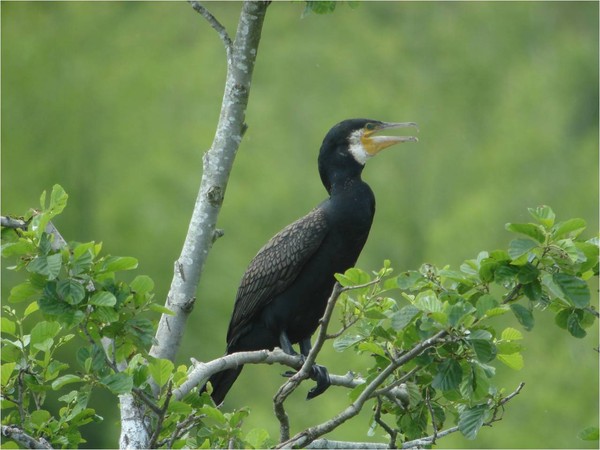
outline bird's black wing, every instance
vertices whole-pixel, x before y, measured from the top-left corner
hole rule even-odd
[[[305,216],[287,226],[276,235],[264,246],[260,250],[250,263],[242,278],[236,299],[233,313],[229,327],[227,337],[228,345],[232,345],[237,340],[242,329],[277,295],[290,286],[303,267],[317,250],[328,232],[328,226],[324,212],[321,208],[317,207]]]

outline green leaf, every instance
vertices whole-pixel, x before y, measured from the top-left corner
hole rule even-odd
[[[16,324],[12,321],[9,319],[5,317],[1,317],[0,322],[0,329],[2,333],[4,333],[8,334],[12,336],[17,336],[15,335],[16,329]]]
[[[335,339],[333,345],[334,350],[341,352],[347,348],[364,339],[359,335],[343,334]]]
[[[138,275],[130,284],[130,288],[134,291],[139,294],[143,294],[152,291],[154,288],[154,283],[152,279],[148,276],[144,275]]]
[[[56,290],[59,296],[63,299],[68,303],[72,305],[76,305],[80,303],[84,299],[86,294],[85,289],[82,284],[75,280],[69,278],[58,282]]]
[[[27,266],[27,270],[32,273],[36,273],[44,276],[51,280],[55,279],[59,275],[62,264],[62,255],[59,253],[47,256],[38,256],[30,262]]]
[[[595,441],[599,440],[599,427],[595,426],[591,426],[593,427],[588,427],[578,433],[578,438],[582,440],[589,441]]]
[[[51,419],[51,415],[48,411],[44,410],[36,410],[31,413],[30,418],[30,422],[36,426],[36,428],[39,428]]]
[[[546,239],[546,235],[544,229],[538,225],[530,223],[508,223],[504,227],[509,231],[525,235],[535,239],[538,243],[543,244]]]
[[[53,381],[51,386],[53,390],[57,390],[68,384],[74,383],[77,382],[82,382],[83,380],[82,378],[76,375],[72,374],[67,374],[65,375],[60,377]]]
[[[466,438],[471,440],[475,439],[479,430],[483,425],[485,418],[489,411],[489,407],[485,404],[481,404],[470,408],[465,408],[459,415],[459,420],[458,425],[461,432]]]
[[[443,305],[441,301],[437,297],[434,291],[429,290],[418,293],[415,302],[415,306],[422,310],[430,312],[443,312]]]
[[[536,208],[527,208],[532,217],[542,224],[546,228],[548,229],[553,226],[555,219],[555,214],[549,206],[543,205]]]
[[[527,331],[531,331],[534,325],[534,319],[533,315],[531,311],[525,307],[517,303],[509,305],[519,322]]]
[[[512,259],[514,263],[521,262],[520,258],[525,255],[527,255],[530,251],[539,246],[536,242],[530,239],[524,239],[521,238],[512,240],[509,244],[508,253]],[[528,261],[526,259],[521,263],[525,263]]]
[[[10,292],[8,299],[8,301],[13,303],[17,303],[25,301],[30,301],[35,299],[41,294],[41,289],[37,287],[32,285],[30,281],[26,281],[13,287]]]
[[[567,235],[574,238],[578,236],[587,226],[586,221],[580,218],[573,218],[566,221],[556,224],[552,232],[552,238],[557,239],[567,236]]]
[[[488,340],[478,339],[470,339],[469,342],[474,350],[478,360],[483,363],[491,362],[496,356],[497,351],[493,343]]]
[[[175,312],[164,306],[154,303],[150,303],[149,308],[150,310],[161,314],[166,314],[171,316],[175,316]]]
[[[117,301],[116,297],[111,292],[105,291],[101,291],[94,294],[89,301],[89,304],[97,306],[101,306],[110,307],[115,306]]]
[[[7,385],[14,370],[16,365],[16,362],[8,362],[10,363],[1,364],[0,369],[1,386],[4,387]]]
[[[514,328],[509,327],[505,329],[504,329],[501,334],[501,339],[504,340],[510,341],[515,340],[519,340],[523,339],[523,336],[521,332]]]
[[[270,447],[269,443],[270,439],[269,433],[265,429],[257,428],[252,428],[245,437],[245,441],[252,447],[256,449],[266,448]]]
[[[573,311],[569,316],[567,320],[567,329],[571,335],[577,338],[584,338],[587,334],[585,330],[581,327],[579,315],[578,316],[577,311]]]
[[[23,314],[23,318],[25,318],[29,316],[31,314],[39,310],[39,306],[37,302],[31,302],[25,310]]]
[[[477,300],[476,307],[477,313],[477,317],[480,318],[487,314],[488,311],[494,308],[498,307],[499,303],[492,295],[488,294],[484,294]]]
[[[422,274],[417,271],[408,271],[400,274],[397,278],[397,283],[399,288],[403,290],[413,290],[417,288],[419,284],[423,282],[425,278]]]
[[[56,322],[43,321],[36,324],[31,331],[31,339],[30,343],[32,346],[36,344],[40,344],[49,339],[53,339],[59,332],[61,328],[60,324]]]
[[[507,354],[501,353],[497,355],[497,359],[510,368],[514,370],[521,370],[524,366],[524,361],[522,355],[519,353],[515,353]]]
[[[459,363],[452,359],[447,359],[438,365],[438,371],[433,380],[432,385],[435,389],[439,389],[443,391],[446,391],[454,389],[458,387],[462,379],[463,372]]]
[[[109,375],[101,379],[101,383],[105,386],[112,392],[117,395],[122,394],[130,393],[133,386],[133,377],[123,372],[113,374]]]
[[[396,331],[400,331],[409,324],[420,311],[418,308],[412,305],[407,305],[402,308],[394,314],[391,318],[391,324],[392,328]]]
[[[111,323],[119,321],[119,313],[112,307],[97,306],[93,311],[92,316],[101,322],[106,323]]]
[[[168,382],[170,378],[174,368],[174,364],[170,360],[166,359],[155,359],[150,361],[148,365],[149,372],[152,377],[159,387],[163,387]]]
[[[579,308],[583,308],[588,306],[590,302],[590,293],[589,288],[586,282],[579,278],[568,274],[558,272],[553,274],[552,278],[564,294],[566,300],[573,305]]]
[[[138,259],[131,257],[117,257],[113,256],[108,258],[105,262],[102,269],[103,272],[111,272],[131,270],[137,268],[138,264]]]

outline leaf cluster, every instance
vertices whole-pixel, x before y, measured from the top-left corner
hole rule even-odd
[[[492,319],[510,313],[524,330],[533,330],[536,312],[546,311],[553,314],[557,325],[576,338],[582,338],[599,314],[590,304],[589,278],[598,275],[598,239],[583,240],[580,236],[587,224],[580,218],[557,223],[551,207],[543,206],[530,209],[534,222],[523,224],[507,224],[505,229],[521,235],[510,242],[508,249],[480,253],[477,258],[466,261],[457,269],[424,264],[419,270],[393,275],[388,260],[380,272],[372,275],[355,268],[336,278],[344,287],[364,286],[342,294],[342,329],[351,329],[335,338],[334,348],[339,351],[351,349],[372,359],[365,382],[350,393],[351,400],[355,399],[370,381],[385,369],[399,360],[418,344],[444,331],[445,337],[419,355],[402,364],[379,389],[384,394],[398,385],[408,392],[408,401],[400,401],[385,395],[379,395],[378,406],[374,409],[372,431],[381,426],[395,440],[407,441],[437,434],[447,423],[455,423],[466,438],[474,439],[482,426],[498,420],[504,392],[495,382],[496,361],[516,370],[523,368],[523,335],[516,325],[500,329]]]

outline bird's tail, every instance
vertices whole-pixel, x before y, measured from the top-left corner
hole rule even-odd
[[[216,405],[222,403],[225,397],[243,369],[243,365],[235,368],[222,371],[211,376],[208,381],[211,383],[213,390],[211,396]],[[206,391],[206,385],[202,390],[202,391]]]

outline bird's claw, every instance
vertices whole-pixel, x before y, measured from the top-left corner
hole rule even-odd
[[[328,389],[331,384],[330,378],[326,367],[319,365],[315,364],[311,369],[311,378],[317,382],[316,386],[311,389],[308,393],[306,398],[309,400],[316,397],[324,392]]]
[[[310,374],[310,378],[317,382],[316,386],[311,389],[308,393],[306,399],[309,400],[318,396],[327,390],[331,384],[330,378],[326,367],[316,364],[312,366]],[[287,371],[283,373],[282,372],[282,376],[289,378],[295,375],[298,372],[292,371]]]

